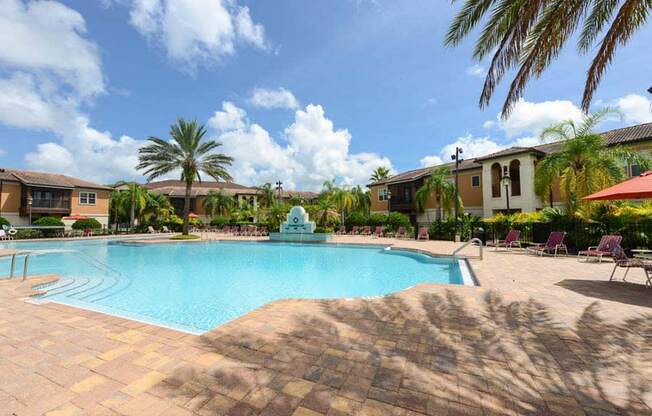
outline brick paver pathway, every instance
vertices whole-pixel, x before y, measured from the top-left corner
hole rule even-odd
[[[199,337],[136,322],[56,304],[32,305],[21,300],[30,294],[31,285],[54,277],[37,277],[25,283],[2,281],[0,285],[0,414],[15,415],[298,415],[305,416],[328,415],[652,415],[652,290],[645,289],[640,271],[630,271],[632,283],[606,283],[613,264],[580,264],[573,258],[538,258],[521,254],[487,252],[483,261],[471,260],[482,287],[470,287],[424,284],[385,298],[315,301],[281,299]],[[336,242],[390,243],[441,254],[451,253],[454,244],[441,242],[414,242],[341,236]]]

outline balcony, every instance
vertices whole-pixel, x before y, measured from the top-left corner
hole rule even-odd
[[[40,208],[49,209],[53,209],[70,210],[71,205],[70,200],[52,199],[32,199],[32,209]]]

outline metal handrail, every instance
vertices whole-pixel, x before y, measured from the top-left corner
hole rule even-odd
[[[21,281],[25,281],[27,276],[27,272],[29,263],[29,256],[33,253],[29,251],[17,251],[12,254],[10,273],[9,280],[15,277],[16,256],[20,255],[24,255],[23,275]]]
[[[468,246],[473,243],[477,244],[479,248],[479,259],[483,261],[483,245],[482,241],[478,238],[472,238],[459,247],[454,251],[453,250],[452,256],[454,256],[459,252]]]

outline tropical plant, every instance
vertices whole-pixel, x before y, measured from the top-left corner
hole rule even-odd
[[[370,180],[373,182],[375,182],[388,178],[390,174],[390,169],[386,167],[382,166],[380,166],[375,169],[372,173]]]
[[[0,227],[5,226],[10,226],[10,222],[5,218],[0,216]]]
[[[217,215],[224,216],[228,215],[236,205],[236,201],[232,196],[228,195],[222,190],[210,190],[204,198],[202,204],[206,212],[212,217]]]
[[[354,206],[356,199],[352,193],[345,189],[336,187],[331,191],[329,199],[330,199],[340,214],[342,224],[345,220],[345,213],[350,211]]]
[[[417,191],[415,195],[415,203],[417,211],[422,212],[426,211],[426,205],[428,200],[433,196],[435,201],[435,210],[436,220],[439,221],[443,218],[443,213],[450,214],[455,202],[455,186],[447,178],[450,174],[449,168],[444,166],[432,168],[430,174],[425,180],[423,184]],[[458,197],[458,203],[461,208],[461,202],[461,198]]]
[[[97,219],[93,218],[88,218],[84,219],[81,219],[77,220],[73,223],[71,227],[76,230],[97,229],[103,228],[102,227],[102,225]]]
[[[368,215],[370,210],[371,202],[370,191],[363,189],[360,185],[353,187],[350,191],[354,199],[354,204],[353,211],[358,212],[364,215]]]
[[[604,109],[595,113],[588,115],[578,124],[570,120],[556,124],[545,129],[541,134],[541,140],[553,140],[561,142],[561,150],[547,155],[537,163],[534,184],[536,193],[545,201],[550,200],[552,187],[559,186],[562,198],[566,201],[567,209],[571,215],[576,211],[582,197],[598,191],[625,178],[624,162],[628,161],[647,168],[651,165],[650,158],[639,152],[630,151],[622,147],[606,147],[605,136],[593,132],[594,127],[606,117],[614,113],[612,109]]]
[[[145,206],[140,214],[140,218],[149,223],[156,223],[167,218],[174,213],[174,208],[167,196],[157,193],[149,191],[146,191],[145,196]]]
[[[486,77],[480,100],[481,108],[488,105],[497,85],[508,72],[516,67],[516,74],[509,89],[502,111],[503,117],[507,117],[512,107],[522,95],[530,79],[539,77],[557,56],[578,27],[582,28],[578,40],[578,48],[581,54],[597,50],[587,73],[582,102],[583,111],[588,111],[593,95],[608,65],[612,60],[618,46],[625,45],[645,23],[652,6],[649,0],[466,0],[451,23],[445,41],[447,45],[457,45],[478,27],[487,15],[486,21],[475,44],[473,56],[479,61],[489,55],[493,55]],[[595,42],[604,34],[595,49]]]
[[[266,183],[259,187],[257,193],[257,198],[259,206],[266,208],[270,207],[277,202],[277,192],[274,188],[271,183]]]
[[[212,152],[222,144],[212,140],[202,141],[206,133],[206,128],[195,121],[189,122],[180,117],[176,124],[171,125],[170,132],[171,140],[167,141],[156,137],[149,137],[150,144],[139,149],[139,163],[136,169],[144,169],[148,181],[179,170],[181,171],[180,179],[185,182],[185,193],[182,234],[188,235],[191,193],[193,183],[197,180],[201,181],[201,172],[219,181],[228,181],[232,179],[226,169],[231,165],[233,159],[223,154]]]
[[[289,207],[284,204],[276,204],[269,208],[267,212],[267,220],[269,227],[270,231],[278,231],[282,222],[285,221],[287,213],[289,212]]]
[[[49,216],[45,216],[38,219],[33,222],[33,225],[38,226],[52,226],[63,227],[64,225],[63,221],[60,218],[56,217]]]
[[[126,206],[128,207],[130,229],[134,227],[136,219],[145,208],[147,201],[147,189],[135,182],[129,182],[123,181],[115,184],[115,188],[125,188],[119,191],[122,195],[116,196],[115,204],[122,204],[121,210],[124,211]]]

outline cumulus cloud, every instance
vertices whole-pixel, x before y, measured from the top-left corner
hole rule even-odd
[[[429,155],[420,159],[420,166],[423,167],[428,167],[440,165],[444,163],[440,156],[433,155]]]
[[[616,100],[609,105],[614,106],[620,110],[624,117],[625,121],[633,123],[647,123],[652,122],[652,101],[646,97],[635,94],[629,94]]]
[[[133,177],[137,174],[134,169],[139,142],[126,136],[115,139],[107,132],[101,132],[91,127],[90,121],[81,109],[83,105],[106,91],[97,45],[85,37],[85,21],[78,12],[60,3],[53,1],[31,2],[25,3],[18,0],[2,0],[0,10],[0,38],[13,40],[0,43],[0,67],[5,75],[0,78],[0,123],[13,127],[50,132],[59,140],[40,144],[36,149],[26,155],[26,162],[33,169],[62,172],[102,182],[119,177]]]
[[[298,101],[292,92],[283,88],[274,89],[256,88],[253,92],[249,102],[256,107],[271,109],[281,108],[282,109],[291,109],[295,110],[299,108],[299,103]]]
[[[479,77],[484,77],[486,74],[486,69],[480,65],[478,63],[466,68],[466,74],[470,76]]]
[[[515,137],[524,134],[528,134],[538,136],[544,128],[556,123],[567,120],[581,121],[583,116],[579,107],[567,100],[559,100],[539,102],[531,102],[520,99],[515,105],[512,112],[507,120],[502,120],[497,116],[499,128],[503,130],[508,138]]]
[[[238,6],[235,0],[131,0],[130,23],[140,33],[154,43],[162,45],[171,59],[185,64],[187,69],[194,70],[198,64],[209,64],[218,62],[223,58],[234,53],[238,43],[245,43],[261,49],[268,49],[263,26],[251,20],[249,8]]]
[[[296,111],[294,121],[284,131],[284,141],[276,140],[261,126],[248,120],[245,111],[228,102],[222,104],[222,110],[217,112],[207,123],[218,132],[217,140],[223,143],[222,151],[236,159],[231,170],[236,181],[252,185],[282,180],[288,188],[319,190],[325,181],[335,178],[338,184],[347,186],[367,183],[372,171],[379,166],[391,167],[391,161],[374,153],[350,153],[351,134],[345,129],[336,129],[332,121],[327,118],[321,106],[310,104],[303,109]]]

